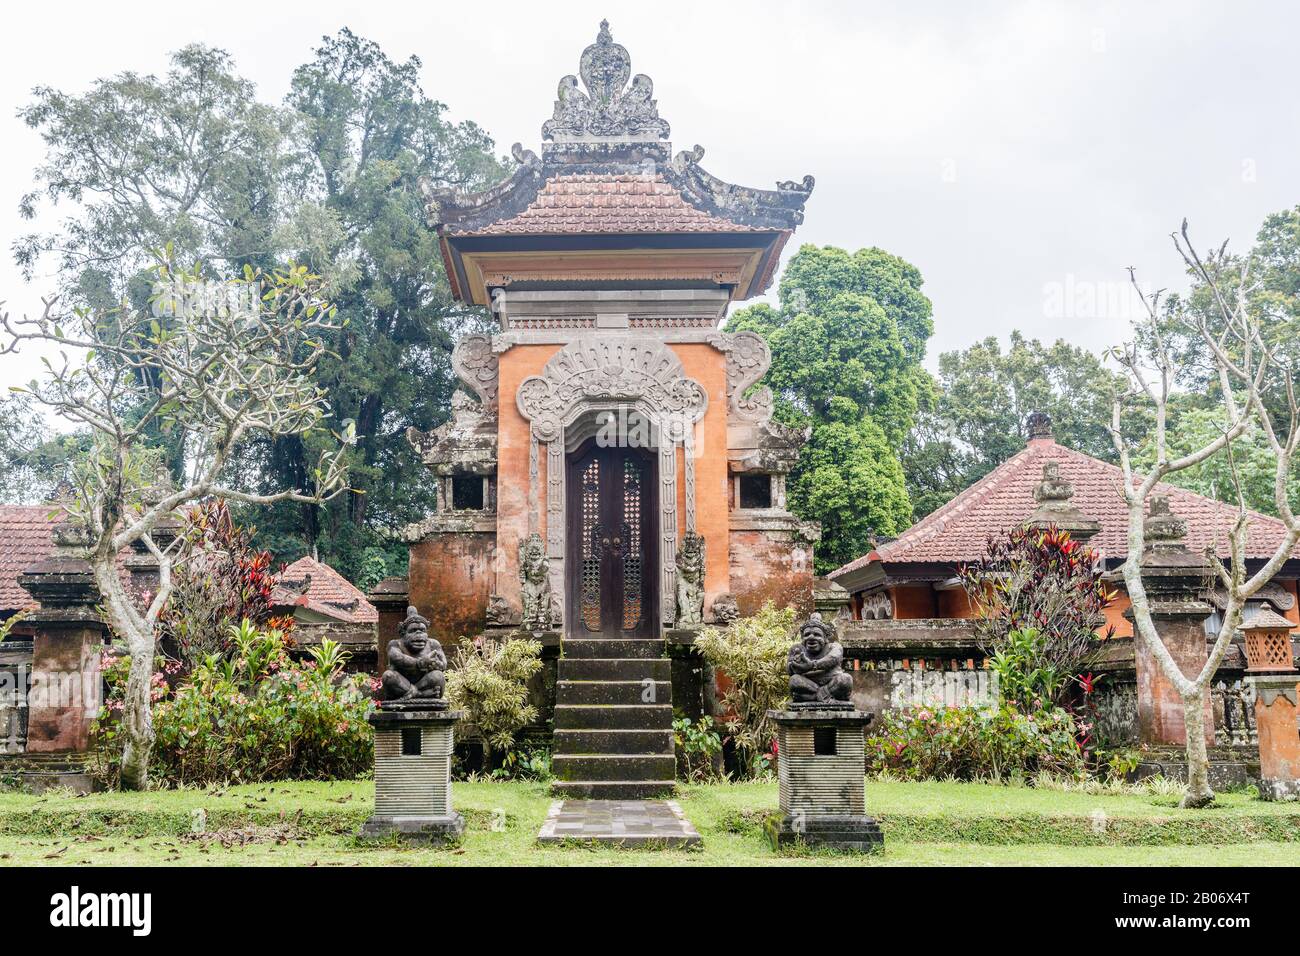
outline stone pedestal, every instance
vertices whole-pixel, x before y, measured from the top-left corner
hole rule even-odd
[[[81,753],[89,749],[91,724],[103,704],[99,663],[107,630],[97,610],[99,595],[88,561],[64,549],[20,574],[18,581],[42,606],[27,618],[35,630],[28,701],[27,753]],[[61,526],[56,529],[56,542],[69,531]]]
[[[769,818],[766,831],[775,849],[798,844],[854,852],[877,852],[883,850],[883,835],[876,821],[865,813],[865,729],[874,715],[852,709],[821,706],[783,711],[768,711],[778,728],[779,813]]]
[[[1183,543],[1187,524],[1170,510],[1167,496],[1152,495],[1145,524],[1146,547],[1141,560],[1141,574],[1155,630],[1183,674],[1193,678],[1203,667],[1207,659],[1205,622],[1214,609],[1205,596],[1210,586],[1211,569],[1205,557],[1190,552]],[[1186,732],[1182,698],[1166,676],[1134,625],[1134,642],[1140,742],[1149,747],[1186,747]],[[1207,746],[1214,745],[1214,717],[1209,693],[1205,694],[1204,731]],[[1132,610],[1124,615],[1132,621]]]
[[[1300,674],[1292,672],[1280,674],[1257,674],[1246,677],[1255,690],[1255,709],[1260,759],[1260,796],[1267,800],[1300,800],[1300,731],[1297,727],[1297,716],[1300,703]]]
[[[380,708],[368,718],[375,729],[375,812],[360,829],[362,839],[396,838],[411,843],[443,843],[456,841],[464,831],[464,818],[452,808],[450,771],[454,744],[454,726],[463,716],[463,712],[443,709],[418,709]]]

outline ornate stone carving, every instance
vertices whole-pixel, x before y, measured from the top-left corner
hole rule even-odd
[[[1052,439],[1053,435],[1052,428],[1052,418],[1046,413],[1037,411],[1030,414],[1026,420],[1027,436],[1029,440],[1044,439]]]
[[[770,389],[763,387],[746,394],[767,371],[771,363],[771,354],[769,346],[760,334],[749,330],[736,333],[719,333],[709,338],[709,343],[727,356],[727,392],[729,417],[735,421],[759,424],[768,422],[772,416],[773,398]]]
[[[476,394],[485,412],[495,413],[498,405],[498,384],[499,366],[498,357],[493,348],[491,337],[483,334],[471,334],[461,338],[453,351],[452,364],[459,380]]]
[[[703,622],[705,555],[705,542],[702,536],[688,531],[682,539],[682,546],[676,558],[676,603],[677,607],[676,626],[680,628],[691,628],[700,626]]]
[[[1039,528],[1055,527],[1069,533],[1074,540],[1085,544],[1100,531],[1100,522],[1087,516],[1070,503],[1074,493],[1073,484],[1060,476],[1060,462],[1046,459],[1043,463],[1042,479],[1033,492],[1038,506],[1030,516],[1029,526]]]
[[[580,59],[579,74],[587,92],[580,89],[578,77],[567,75],[560,80],[552,119],[543,124],[542,135],[545,140],[579,140],[589,137],[667,139],[670,132],[669,124],[659,117],[651,79],[643,74],[631,75],[630,57],[626,49],[612,40],[608,21],[602,21],[596,42],[585,49]]]
[[[1060,477],[1060,469],[1059,462],[1052,460],[1043,462],[1042,479],[1035,489],[1033,495],[1035,500],[1041,506],[1051,502],[1067,502],[1072,498],[1074,491],[1072,483]]]
[[[703,417],[707,404],[707,394],[700,384],[686,376],[678,356],[663,342],[641,338],[603,337],[578,340],[563,347],[546,365],[541,376],[531,376],[521,383],[515,398],[520,412],[531,421],[532,434],[541,442],[557,441],[566,418],[582,402],[594,399],[632,402],[643,398],[657,414],[659,427],[668,431],[662,440],[677,442],[683,439],[686,428]]]
[[[546,554],[545,546],[540,534],[532,533],[520,544],[519,553],[523,628],[532,631],[549,630],[552,622],[552,604],[549,561]]]
[[[432,431],[424,432],[410,426],[406,438],[425,463],[437,474],[444,476],[466,473],[489,476],[495,474],[497,459],[498,359],[489,336],[475,334],[463,337],[452,352],[452,366],[459,380],[477,396],[477,402],[461,389],[454,392],[451,400],[452,416],[450,420]]]
[[[720,626],[728,626],[736,621],[740,615],[738,605],[733,595],[728,593],[719,596],[712,604],[712,614],[715,623]]]
[[[499,594],[491,594],[486,609],[486,624],[490,627],[507,627],[518,622],[518,616],[505,597]]]
[[[852,677],[843,670],[843,648],[836,640],[834,627],[824,621],[819,613],[813,613],[800,630],[800,642],[792,646],[788,655],[787,668],[793,708],[818,708],[851,706],[849,702],[852,688]]]
[[[893,603],[887,591],[882,590],[869,593],[863,597],[861,613],[863,620],[891,620],[893,616]]]
[[[1187,526],[1185,520],[1172,513],[1167,495],[1152,495],[1149,500],[1149,511],[1144,523],[1145,542],[1147,549],[1161,551],[1183,550],[1185,546],[1183,542],[1187,532]]]
[[[428,620],[422,617],[414,606],[408,606],[406,616],[400,626],[398,638],[390,641],[387,651],[388,668],[382,676],[382,707],[392,709],[420,707],[434,709],[445,707],[444,693],[447,658],[439,642],[428,635]]]

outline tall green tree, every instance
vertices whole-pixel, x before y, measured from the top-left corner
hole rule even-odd
[[[1049,346],[1013,330],[1006,351],[995,337],[987,338],[964,350],[947,352],[940,355],[937,393],[903,446],[903,463],[918,518],[929,513],[1024,447],[1026,439],[1025,424],[1031,412],[1042,411],[1052,416],[1054,435],[1058,442],[1104,460],[1115,460],[1115,451],[1106,427],[1110,417],[1110,396],[1118,378],[1096,355],[1060,339]]]
[[[912,511],[897,453],[933,385],[922,366],[926,343],[933,330],[930,300],[921,292],[922,276],[912,264],[879,249],[846,250],[806,245],[790,260],[779,286],[780,309],[762,303],[736,313],[728,325],[731,330],[754,330],[764,335],[772,349],[773,363],[764,381],[776,394],[778,418],[790,424],[812,426],[811,438],[789,482],[789,503],[797,515],[822,522],[823,537],[817,551],[816,570],[823,574],[867,551],[872,533],[897,534],[909,525]]]
[[[322,40],[309,61],[295,71],[285,106],[298,120],[297,156],[307,174],[320,226],[306,236],[315,243],[295,250],[306,261],[333,279],[333,301],[346,325],[331,341],[333,356],[323,360],[318,377],[329,393],[336,418],[355,420],[357,443],[349,469],[353,492],[327,507],[281,508],[258,518],[267,547],[299,539],[304,550],[315,550],[351,577],[387,561],[393,571],[403,565],[404,548],[392,542],[396,527],[424,516],[434,505],[432,482],[405,439],[407,426],[429,429],[445,420],[454,383],[449,357],[458,334],[485,321],[481,310],[466,310],[453,304],[434,234],[427,224],[419,183],[473,190],[499,180],[506,172],[492,154],[492,139],[472,122],[451,123],[445,105],[424,95],[419,82],[421,60],[393,61],[374,43],[345,29]],[[318,454],[309,439],[289,435],[260,450],[260,465],[272,485],[295,479]]]
[[[481,188],[505,175],[488,136],[473,123],[448,121],[444,104],[426,96],[419,84],[420,60],[391,61],[378,46],[345,29],[323,41],[294,73],[290,93],[281,105],[261,104],[226,52],[196,45],[178,51],[163,78],[130,72],[97,82],[82,96],[41,87],[21,115],[45,140],[47,153],[20,211],[32,218],[44,202],[71,209],[56,232],[23,236],[12,251],[29,275],[45,257],[56,257],[64,302],[105,309],[127,299],[134,315],[146,310],[148,271],[162,249],[178,264],[195,263],[212,277],[299,261],[324,277],[346,327],[330,333],[329,352],[317,368],[337,427],[354,422],[358,441],[349,461],[354,492],[326,507],[288,503],[248,509],[241,519],[260,528],[259,542],[287,560],[312,551],[354,577],[364,565],[372,576],[401,569],[404,549],[393,541],[393,529],[433,508],[432,488],[403,437],[407,426],[431,428],[445,420],[453,387],[449,353],[459,332],[484,321],[480,311],[459,309],[451,301],[434,236],[425,221],[418,180],[465,189]],[[317,435],[250,438],[230,464],[260,487],[305,486],[319,452]],[[179,477],[188,456],[174,435],[153,435]],[[146,368],[139,375],[157,389]]]

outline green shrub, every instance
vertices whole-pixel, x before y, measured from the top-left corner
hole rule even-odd
[[[1026,779],[1042,772],[1077,778],[1084,773],[1083,755],[1076,740],[1077,728],[1069,712],[1054,706],[1025,712],[1004,703],[1000,706],[917,707],[885,712],[876,731],[867,738],[867,766],[870,771],[883,771],[905,780],[1001,780]]]
[[[789,686],[786,668],[789,649],[794,641],[795,612],[792,608],[777,609],[770,600],[753,616],[739,619],[726,629],[706,627],[697,636],[695,645],[707,663],[721,675],[723,689],[721,704],[726,716],[725,725],[736,746],[743,771],[757,776],[767,770],[776,733],[767,711],[784,707],[789,699]]]
[[[694,722],[685,717],[676,717],[673,722],[674,740],[679,778],[692,782],[707,782],[716,776],[716,759],[722,748],[722,741],[714,726],[713,719],[707,715]]]
[[[177,672],[176,662],[166,662],[153,679],[153,720],[156,737],[151,772],[162,783],[187,786],[297,779],[351,779],[365,772],[372,765],[372,730],[366,719],[373,705],[365,676],[342,674],[347,657],[335,642],[327,641],[310,651],[310,660],[297,663],[286,654],[284,637],[278,630],[260,631],[246,621],[229,629],[234,656],[209,655],[172,689],[166,679]],[[112,660],[105,673],[110,689],[108,700],[96,723],[99,761],[103,777],[115,782],[121,746],[116,715],[121,710],[127,658]]]
[[[998,690],[1001,700],[1027,713],[1042,704],[1058,700],[1072,674],[1054,662],[1047,650],[1047,636],[1034,627],[1010,630],[999,643],[994,653],[988,659],[989,669],[998,677]]]
[[[505,756],[513,749],[517,732],[537,719],[537,711],[528,701],[527,681],[541,669],[541,644],[537,640],[512,638],[503,641],[482,637],[476,640],[462,639],[458,645],[447,676],[447,697],[455,708],[466,712],[466,731],[479,737],[484,747],[484,768],[490,768],[493,750]]]

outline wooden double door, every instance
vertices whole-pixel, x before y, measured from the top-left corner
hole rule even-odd
[[[635,638],[657,637],[659,575],[656,527],[658,512],[655,456],[643,449],[624,447],[600,447],[593,438],[569,456],[567,479],[568,544],[566,565],[568,581],[569,637]]]

